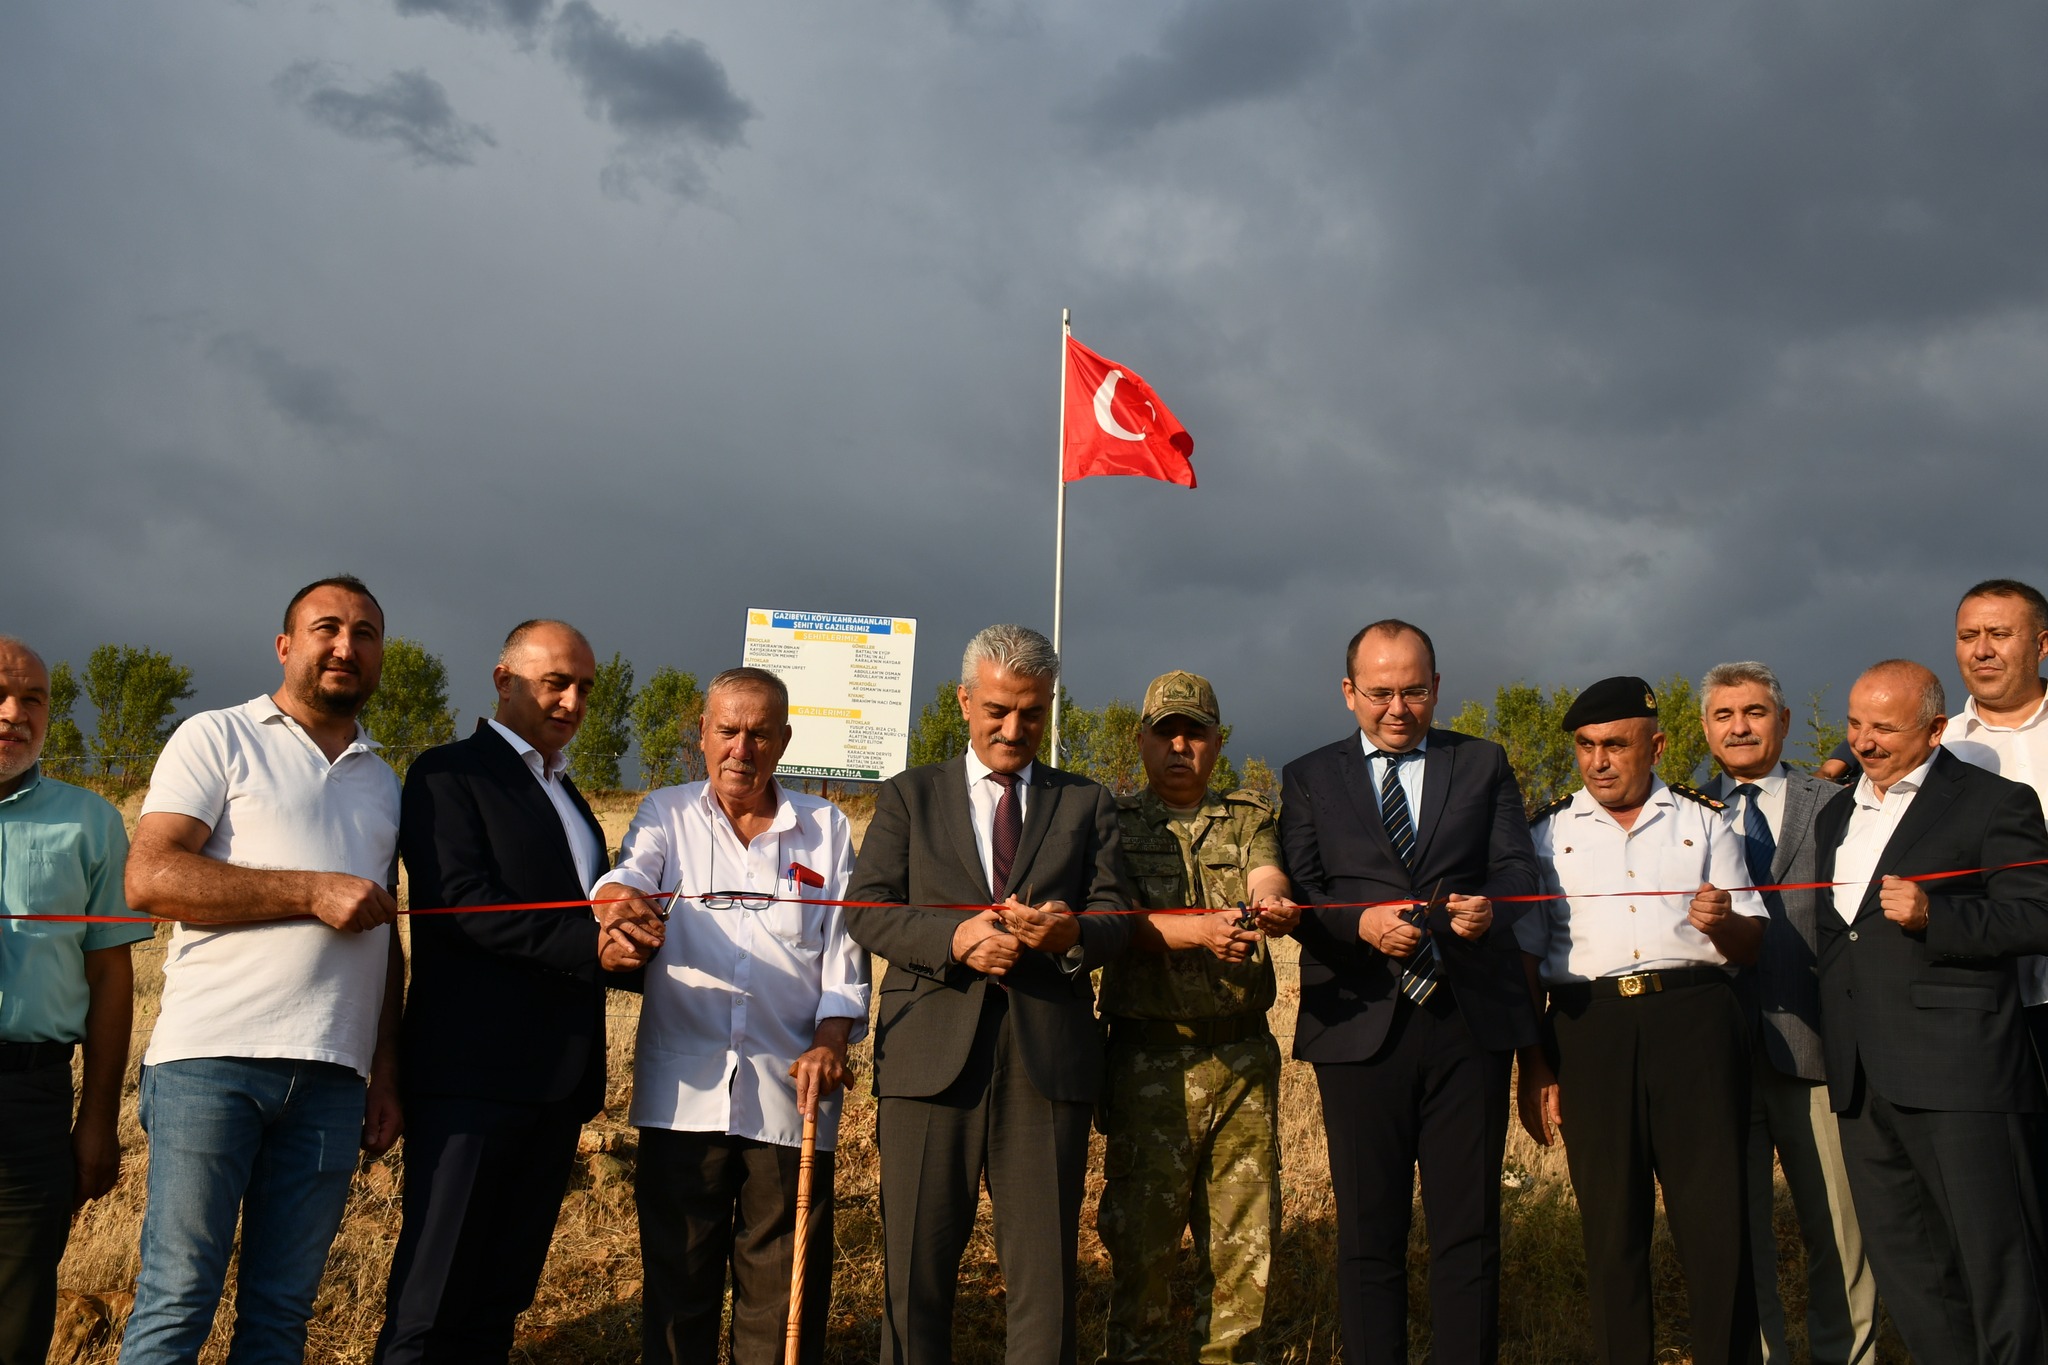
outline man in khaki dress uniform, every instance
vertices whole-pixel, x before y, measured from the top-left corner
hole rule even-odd
[[[1125,871],[1142,909],[1167,912],[1210,906],[1208,913],[1158,913],[1136,917],[1130,952],[1104,968],[1100,1009],[1110,1028],[1108,1074],[1101,1116],[1109,1147],[1097,1229],[1112,1258],[1114,1275],[1104,1365],[1171,1362],[1259,1361],[1269,1268],[1279,1218],[1277,1107],[1280,1055],[1265,1019],[1276,993],[1268,936],[1291,932],[1299,917],[1281,863],[1274,806],[1254,792],[1211,793],[1207,787],[1223,748],[1215,693],[1205,678],[1179,671],[1159,676],[1147,689],[1141,719],[1141,748],[1148,786],[1117,801]],[[1192,1332],[1185,1338],[1174,1325],[1168,1281],[1184,1229],[1191,1228],[1201,1270]]]

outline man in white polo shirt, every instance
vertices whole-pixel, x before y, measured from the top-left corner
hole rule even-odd
[[[404,973],[402,951],[393,929],[400,784],[355,718],[379,683],[384,641],[383,610],[359,579],[338,576],[313,583],[292,598],[275,644],[284,682],[273,695],[190,718],[176,730],[155,768],[127,867],[126,892],[132,908],[178,921],[167,950],[162,1004],[141,1072],[141,1114],[151,1155],[136,1301],[120,1354],[126,1365],[195,1361],[213,1323],[239,1218],[241,1245],[232,1360],[300,1361],[325,1258],[340,1222],[358,1150],[385,1151],[401,1132],[394,1060]]]
[[[711,680],[700,725],[708,781],[656,790],[643,800],[622,846],[619,866],[593,890],[601,918],[650,907],[646,897],[680,892],[645,980],[630,1117],[641,1133],[635,1186],[644,1265],[643,1356],[650,1363],[717,1359],[728,1264],[733,1283],[731,1360],[737,1365],[774,1365],[782,1359],[793,1264],[799,1151],[805,1114],[818,1118],[817,1158],[808,1228],[801,1362],[821,1361],[831,1280],[833,1151],[848,1047],[865,1030],[869,1005],[869,956],[847,936],[843,908],[797,902],[843,900],[853,864],[849,825],[832,802],[781,788],[774,771],[790,737],[787,690],[770,671],[741,667]]]

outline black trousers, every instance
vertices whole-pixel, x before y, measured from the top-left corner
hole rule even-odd
[[[1686,1282],[1690,1309],[1691,1357],[1699,1365],[1758,1362],[1761,1352],[1747,1225],[1745,1167],[1750,1098],[1750,1052],[1745,1016],[1733,986],[1713,981],[1631,998],[1586,999],[1584,990],[1552,990],[1563,1130],[1568,1164],[1581,1215],[1597,1357],[1606,1365],[1634,1365],[1654,1359],[1651,1252],[1657,1186],[1661,1184],[1665,1208]]]
[[[952,1324],[960,1261],[973,1228],[984,1174],[993,1208],[995,1249],[1005,1288],[1006,1358],[1010,1365],[1072,1365],[1076,1357],[1076,1274],[1079,1226],[1092,1107],[1085,1103],[1049,1100],[1033,1085],[1013,1038],[1003,992],[991,989],[962,1075],[942,1094],[928,1098],[883,1097],[877,1106],[886,1285],[881,1358],[890,1365],[944,1365],[952,1360]]]
[[[516,1317],[532,1303],[561,1206],[582,1125],[580,1110],[563,1104],[529,1105],[465,1097],[407,1094],[402,1222],[375,1357],[383,1365],[419,1362],[505,1362],[511,1350]]]
[[[1860,1067],[1851,1107],[1839,1115],[1844,1157],[1857,1213],[1880,1296],[1916,1362],[2040,1362],[2048,1359],[2048,1328],[2044,1328],[2043,1296],[2048,1294],[2048,1269],[2034,1159],[2037,1116],[1989,1112],[1944,1112],[1901,1108],[1874,1092]]]
[[[57,1270],[68,1238],[75,1192],[74,1162],[70,1134],[74,1106],[70,1065],[60,1064],[0,1074],[0,1365],[42,1365],[52,1337],[57,1291]]]
[[[1338,1294],[1345,1358],[1361,1365],[1404,1365],[1408,1358],[1407,1249],[1418,1161],[1430,1258],[1432,1358],[1439,1365],[1483,1365],[1498,1357],[1500,1178],[1508,1116],[1511,1055],[1484,1049],[1473,1039],[1446,986],[1440,986],[1424,1007],[1401,1000],[1386,1043],[1370,1061],[1315,1066],[1327,1133],[1331,1179],[1338,1220]]]
[[[732,1365],[780,1365],[784,1358],[794,1250],[801,1148],[712,1133],[642,1128],[635,1189],[643,1260],[643,1360],[678,1365],[709,1365],[717,1361],[728,1265],[733,1286]],[[807,1228],[807,1265],[800,1361],[812,1365],[822,1361],[831,1290],[833,1247],[833,1153],[815,1153]]]

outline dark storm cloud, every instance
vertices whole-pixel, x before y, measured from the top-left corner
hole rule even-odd
[[[702,42],[675,33],[640,42],[583,0],[572,0],[563,9],[554,27],[554,53],[578,82],[590,112],[625,135],[626,140],[607,176],[607,187],[623,191],[637,178],[648,178],[677,194],[695,193],[701,182],[698,154],[702,147],[722,148],[737,144],[756,110],[733,90],[725,69]]]
[[[229,332],[218,335],[207,345],[207,357],[254,380],[265,401],[279,414],[308,431],[335,439],[358,440],[376,433],[376,423],[358,409],[341,377],[332,371],[300,362],[246,332]]]
[[[1314,72],[1326,69],[1354,28],[1345,0],[1193,0],[1160,33],[1157,52],[1123,57],[1079,115],[1098,136],[1116,138],[1143,133],[1158,125],[1238,103],[1285,94]]]
[[[396,0],[397,12],[409,16],[430,15],[444,18],[475,30],[506,29],[522,34],[530,32],[540,25],[552,7],[552,0]]]
[[[421,70],[397,71],[382,82],[359,91],[348,90],[335,81],[333,73],[321,63],[308,61],[295,64],[278,77],[274,88],[317,123],[354,140],[389,143],[406,153],[416,164],[448,167],[472,165],[477,148],[497,145],[488,128],[458,119],[443,86]]]

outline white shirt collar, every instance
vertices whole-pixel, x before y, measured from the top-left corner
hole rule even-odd
[[[1722,773],[1727,792],[1732,796],[1738,787],[1752,781],[1760,790],[1763,797],[1774,797],[1783,790],[1788,780],[1786,765],[1781,760],[1767,775],[1754,779],[1741,779]]]
[[[272,694],[264,694],[249,702],[249,709],[261,723],[285,723],[305,733],[303,726],[277,705]],[[355,723],[355,732],[351,747],[359,747],[366,750],[377,750],[383,747],[364,727],[359,718]]]
[[[764,833],[781,834],[797,827],[797,812],[778,781],[773,783],[777,805],[775,815]],[[707,780],[700,784],[697,801],[704,814],[716,824],[723,824],[729,831],[733,828],[711,782]]]
[[[559,751],[544,765],[538,749],[516,733],[493,718],[488,718],[487,723],[502,737],[539,777],[546,779],[559,779],[569,766],[566,751]]]
[[[1886,798],[1895,793],[1910,795],[1917,792],[1923,785],[1940,750],[1937,748],[1934,754],[1913,770],[1893,783],[1887,790]],[[1859,806],[1874,810],[1883,808],[1884,800],[1880,798],[1866,773],[1858,778],[1854,799]]]
[[[1358,732],[1364,755],[1368,763],[1376,757],[1389,755],[1392,751],[1384,750],[1374,744],[1370,736],[1361,728]],[[1427,750],[1428,738],[1426,731],[1423,738],[1412,750],[1402,751],[1400,757],[1405,758],[1411,755],[1421,755]]]
[[[2030,730],[2039,725],[2048,714],[2048,693],[2044,693],[2042,700],[2030,715],[2018,725],[2008,726],[1995,725],[1983,719],[1978,711],[1975,696],[1968,697],[1954,720],[1957,729],[1962,737],[1966,737],[1979,728],[1999,732],[2014,732]]]
[[[970,744],[965,754],[967,780],[971,786],[980,782],[995,770],[984,763]],[[1035,770],[1035,760],[1019,771],[1017,775],[1025,786],[1029,786]]]

